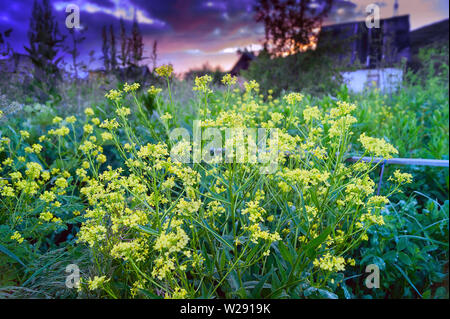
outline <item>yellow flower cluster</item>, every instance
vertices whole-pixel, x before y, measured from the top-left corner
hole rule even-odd
[[[359,138],[359,140],[363,146],[366,151],[375,156],[380,156],[384,158],[385,159],[391,159],[393,154],[398,154],[398,151],[392,145],[388,143],[383,139],[374,138],[366,136],[366,134],[362,133]]]
[[[17,231],[15,231],[13,235],[10,238],[10,239],[15,240],[19,243],[21,243],[25,240],[24,239],[21,234]]]
[[[221,82],[225,85],[230,86],[235,85],[237,81],[237,77],[233,76],[232,75],[228,73],[222,77]]]
[[[394,170],[394,178],[390,177],[389,180],[392,180],[398,183],[399,184],[407,184],[411,183],[413,179],[411,174],[407,173],[401,173],[400,170],[396,170],[395,172]]]
[[[325,253],[322,257],[318,258],[313,261],[313,265],[327,271],[333,272],[344,271],[345,269],[345,265],[346,263],[344,258],[339,256],[338,257],[334,256],[333,256],[329,253]]]
[[[123,91],[127,93],[129,92],[133,92],[139,89],[140,88],[140,84],[138,83],[134,83],[130,85],[126,82],[124,85]]]
[[[168,78],[169,77],[170,77],[173,72],[173,66],[169,64],[170,65],[163,65],[155,69],[155,71],[159,76]]]
[[[195,82],[195,86],[193,87],[193,91],[198,91],[203,93],[206,94],[212,93],[212,91],[209,87],[209,83],[212,81],[212,77],[210,75],[206,74],[206,75],[200,77],[196,77],[194,81]]]

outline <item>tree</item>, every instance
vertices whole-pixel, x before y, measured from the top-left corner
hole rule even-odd
[[[156,69],[157,61],[157,40],[154,40],[152,49],[152,53],[150,58],[152,63],[152,70],[154,70]]]
[[[139,62],[143,59],[143,51],[144,47],[142,34],[141,34],[138,22],[137,21],[136,14],[135,12],[133,23],[131,34],[131,37],[129,41],[130,48],[131,54],[131,59],[130,64],[136,66],[138,66]]]
[[[256,12],[256,22],[264,22],[265,30],[265,41],[264,45],[267,51],[276,56],[284,56],[303,51],[311,46],[312,42],[316,41],[317,32],[319,31],[323,21],[332,8],[333,0],[258,0],[258,4],[255,8]]]
[[[110,41],[111,45],[110,58],[110,62],[111,68],[113,71],[117,69],[118,61],[117,63],[116,50],[116,41],[115,36],[114,29],[112,25],[110,25]]]
[[[120,20],[120,37],[121,41],[120,54],[119,58],[121,62],[122,67],[124,67],[128,66],[130,58],[130,47],[129,42],[130,42],[127,36],[124,22],[122,18]]]
[[[9,38],[10,34],[14,30],[10,28],[3,32],[0,32],[0,56],[8,56],[13,53],[13,51],[9,43],[6,39]]]
[[[35,0],[33,7],[28,34],[29,43],[29,47],[24,47],[31,59],[34,66],[34,75],[37,85],[47,93],[52,93],[55,87],[57,79],[60,79],[60,71],[57,65],[61,62],[62,56],[58,57],[65,38],[59,33],[58,24],[53,16],[51,7],[48,0],[42,0],[42,2]]]
[[[87,30],[85,29],[81,30],[83,31],[77,31],[73,28],[72,28],[68,30],[71,38],[72,46],[71,48],[67,48],[67,52],[71,55],[72,59],[72,63],[74,74],[76,79],[78,79],[78,72],[79,68],[82,64],[78,61],[78,57],[80,56],[79,45],[87,38],[82,34]],[[77,36],[77,32],[79,33]]]
[[[110,69],[111,64],[110,61],[110,48],[108,39],[106,26],[103,26],[102,29],[102,49],[103,57],[102,57],[104,65],[105,70],[107,73]]]

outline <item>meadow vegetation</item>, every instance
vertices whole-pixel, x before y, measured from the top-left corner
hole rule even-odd
[[[152,84],[128,83],[102,83],[67,81],[60,86],[59,98],[44,104],[35,101],[10,83],[2,82],[0,123],[0,297],[199,298],[448,298],[448,168],[387,166],[379,195],[378,189],[380,161],[348,163],[349,156],[431,158],[448,160],[448,51],[422,51],[424,65],[420,72],[407,73],[402,90],[387,95],[375,90],[357,94],[350,93],[345,87],[323,86],[318,93],[307,89],[277,86],[278,81],[260,83],[250,78],[239,88],[234,77],[226,75],[215,86],[210,75],[197,76],[192,82],[175,80],[170,65],[157,68],[159,80]],[[199,130],[206,135],[209,128],[219,128],[225,150],[233,150],[219,160],[193,162],[176,160],[194,157],[193,144],[170,138],[173,129],[184,128],[195,137],[194,120],[200,120]],[[269,151],[261,153],[241,152],[256,144],[252,136],[225,138],[225,127],[277,129],[277,138],[267,133],[263,146]],[[376,264],[380,269],[380,289],[368,289],[364,282],[367,264]],[[77,264],[81,272],[81,283],[76,290],[65,287],[67,264]],[[208,154],[208,139],[200,144]],[[269,152],[276,141],[278,152]],[[299,81],[302,85],[313,77]]]

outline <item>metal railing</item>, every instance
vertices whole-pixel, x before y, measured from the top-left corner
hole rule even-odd
[[[377,190],[377,195],[381,194],[380,193],[385,165],[389,164],[402,165],[409,165],[426,166],[445,167],[449,167],[449,160],[424,159],[400,158],[394,158],[388,159],[367,157],[363,157],[353,156],[354,157],[347,158],[346,161],[351,162],[357,162],[361,161],[364,162],[381,163],[381,168]]]

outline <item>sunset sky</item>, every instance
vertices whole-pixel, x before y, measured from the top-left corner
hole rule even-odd
[[[142,0],[76,0],[66,1],[50,0],[61,29],[66,32],[64,24],[66,14],[65,9],[68,4],[77,4],[81,11],[81,24],[87,28],[86,34],[87,38],[82,47],[82,54],[85,58],[90,50],[94,50],[98,59],[101,55],[101,29],[103,25],[113,25],[116,29],[116,37],[118,37],[119,18],[123,17],[127,24],[128,31],[130,29],[135,9],[144,39],[146,50],[144,56],[149,56],[153,41],[158,39],[158,64],[173,63],[176,72],[181,73],[193,67],[198,67],[207,62],[212,66],[220,66],[225,70],[229,70],[237,60],[238,56],[236,51],[240,48],[249,47],[255,50],[259,49],[264,37],[264,27],[254,22],[253,6],[256,0],[166,0],[162,1]],[[10,41],[16,52],[25,53],[23,46],[28,44],[27,35],[33,0],[23,0],[13,1],[1,0],[0,19],[0,32],[13,27]],[[449,5],[447,0],[399,0],[399,15],[410,14],[410,28],[414,29],[449,17]],[[329,24],[364,19],[366,6],[375,1],[365,0],[337,1],[334,9],[325,24]],[[392,17],[394,0],[376,1],[381,7],[382,18]],[[97,62],[95,67],[99,67],[101,62]]]

